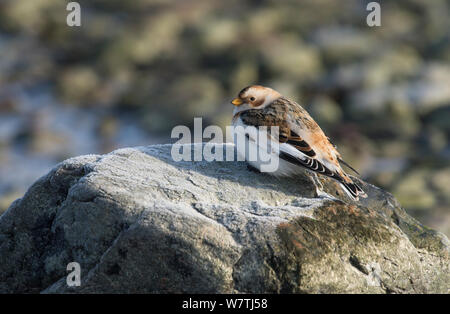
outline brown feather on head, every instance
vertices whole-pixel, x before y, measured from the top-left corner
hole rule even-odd
[[[233,100],[232,104],[236,106],[240,106],[244,104],[248,104],[250,109],[260,109],[264,107],[280,97],[281,97],[281,94],[270,88],[259,85],[252,85],[246,87],[239,92],[238,97]]]

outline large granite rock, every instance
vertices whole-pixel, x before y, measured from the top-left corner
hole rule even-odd
[[[314,181],[308,172],[291,179],[282,180],[248,170],[244,162],[174,162],[170,156],[171,145],[154,146],[122,149],[103,156],[93,155],[72,158],[61,163],[34,184],[22,199],[16,200],[0,218],[0,292],[55,293],[75,292],[90,293],[131,293],[135,292],[170,293],[450,293],[449,242],[444,235],[423,226],[405,213],[391,194],[369,184],[360,182],[369,197],[356,204],[347,198],[334,182],[326,178],[320,178],[326,194],[317,195]],[[81,267],[81,287],[68,287],[66,283],[67,265],[77,261]],[[193,148],[202,149],[200,143]]]

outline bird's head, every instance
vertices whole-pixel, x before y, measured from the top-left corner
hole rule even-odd
[[[241,90],[236,98],[230,102],[235,106],[235,113],[252,109],[262,109],[274,101],[282,96],[281,94],[271,88],[258,85],[253,85],[245,88]]]

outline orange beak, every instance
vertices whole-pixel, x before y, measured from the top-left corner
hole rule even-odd
[[[239,106],[243,104],[243,101],[239,98],[235,98],[231,103],[236,106]]]

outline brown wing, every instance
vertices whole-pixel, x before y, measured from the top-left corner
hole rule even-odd
[[[315,158],[316,154],[312,148],[306,141],[293,131],[291,129],[288,134],[285,130],[284,134],[280,132],[280,137],[279,142],[289,144],[300,152],[305,155],[302,159],[287,152],[280,152],[280,158],[292,163],[300,165],[309,169],[310,170],[332,177],[338,180],[342,178],[335,172],[334,172],[324,165],[322,162]]]
[[[331,170],[316,158],[316,153],[308,143],[294,131],[290,129],[288,124],[278,112],[263,112],[260,110],[250,110],[243,112],[240,116],[241,120],[247,125],[251,125],[256,127],[263,126],[279,126],[278,142],[289,144],[303,154],[304,158],[300,158],[297,156],[292,155],[287,152],[280,152],[280,158],[292,163],[300,165],[309,169],[337,179],[343,179],[339,174]]]
[[[338,171],[329,168],[318,158],[316,153],[310,144],[303,138],[289,127],[283,114],[275,110],[271,111],[249,110],[242,113],[240,117],[245,124],[257,127],[262,126],[279,126],[278,142],[288,144],[303,154],[298,157],[286,151],[280,151],[279,157],[286,161],[306,168],[312,171],[325,175],[334,179],[341,183],[346,190],[356,199],[365,192],[357,185],[343,172],[338,163],[337,164]],[[323,132],[318,133],[326,139],[327,148],[335,149]],[[339,155],[336,150],[337,157]]]
[[[291,145],[304,154],[310,157],[312,157],[317,156],[315,152],[312,148],[306,141],[293,131],[289,129],[286,130],[282,134],[280,131],[279,142],[282,143],[286,143]]]

